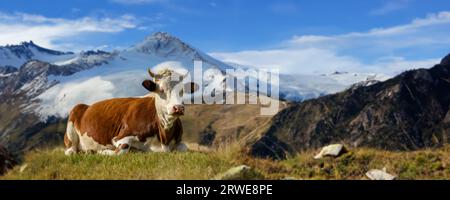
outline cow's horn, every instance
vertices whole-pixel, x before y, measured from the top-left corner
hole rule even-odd
[[[152,72],[151,72],[150,68],[148,68],[148,72],[150,76],[150,77],[155,78],[156,78],[156,75]]]
[[[187,76],[188,78],[189,72],[188,70],[186,73],[187,74],[182,75],[182,79],[185,79]]]

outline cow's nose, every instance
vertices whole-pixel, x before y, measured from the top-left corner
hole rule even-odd
[[[184,105],[175,105],[174,107],[173,105],[173,110],[174,112],[172,113],[177,114],[183,115],[184,113],[184,109],[185,111]]]

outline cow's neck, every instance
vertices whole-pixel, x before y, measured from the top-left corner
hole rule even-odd
[[[167,113],[167,109],[165,105],[167,105],[167,102],[163,99],[160,98],[159,95],[153,95],[155,100],[155,105],[157,113],[157,115],[164,130],[167,130],[172,128],[174,123],[178,117],[174,117],[173,115],[170,115]]]

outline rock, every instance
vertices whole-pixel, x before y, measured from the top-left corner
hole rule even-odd
[[[345,147],[341,144],[333,144],[331,145],[330,145],[323,147],[319,153],[315,156],[314,155],[314,159],[320,159],[326,156],[337,157],[341,155],[346,152],[346,151]]]
[[[367,177],[372,180],[393,180],[397,177],[386,172],[386,168],[381,169],[383,170],[375,169],[369,170],[366,174]]]
[[[443,65],[449,65],[450,63],[450,54],[447,55],[447,56],[442,59],[440,64]]]
[[[23,173],[28,166],[28,164],[23,164],[25,165],[20,166],[19,172],[22,173]]]
[[[210,147],[198,144],[199,143],[193,143],[185,142],[184,144],[186,145],[188,150],[190,151],[201,152],[209,152],[213,151]]]
[[[259,173],[254,170],[250,167],[245,165],[239,165],[241,166],[234,167],[223,173],[218,175],[212,179],[217,180],[239,180],[258,179],[263,179],[263,176]]]
[[[294,178],[296,177],[287,176],[280,179],[281,180],[301,180],[296,178]]]

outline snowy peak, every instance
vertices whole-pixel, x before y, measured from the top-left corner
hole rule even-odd
[[[64,52],[48,49],[37,45],[32,41],[28,41],[30,42],[22,42],[21,45],[15,45],[17,46],[21,46],[26,48],[30,50],[36,49],[38,51],[42,53],[46,53],[50,55],[60,55],[73,54],[73,52]]]
[[[135,45],[128,50],[133,51],[150,54],[166,57],[174,57],[182,55],[188,55],[195,54],[196,50],[189,45],[177,38],[167,33],[162,32],[158,32],[154,34],[147,37],[141,42]]]
[[[0,48],[1,51],[9,50],[11,53],[19,58],[23,58],[30,59],[37,55],[35,54],[42,53],[43,53],[51,55],[59,55],[74,54],[71,52],[64,52],[53,50],[48,49],[37,45],[32,41],[28,41],[30,42],[22,42],[21,44],[17,45],[8,45],[1,47]]]
[[[74,55],[74,57],[66,60],[62,60],[57,62],[52,63],[59,66],[75,64],[78,65],[83,65],[85,69],[91,68],[91,67],[100,65],[105,64],[107,64],[111,59],[115,57],[116,53],[111,53],[99,50],[95,51],[91,50],[87,51],[83,51],[78,54]]]
[[[23,42],[18,45],[12,45],[0,46],[0,66],[8,66],[19,67],[23,64],[29,60],[34,59],[50,62],[54,61],[58,59],[63,59],[71,56],[74,54],[71,52],[64,52],[52,50],[36,45],[33,41],[28,42]]]

